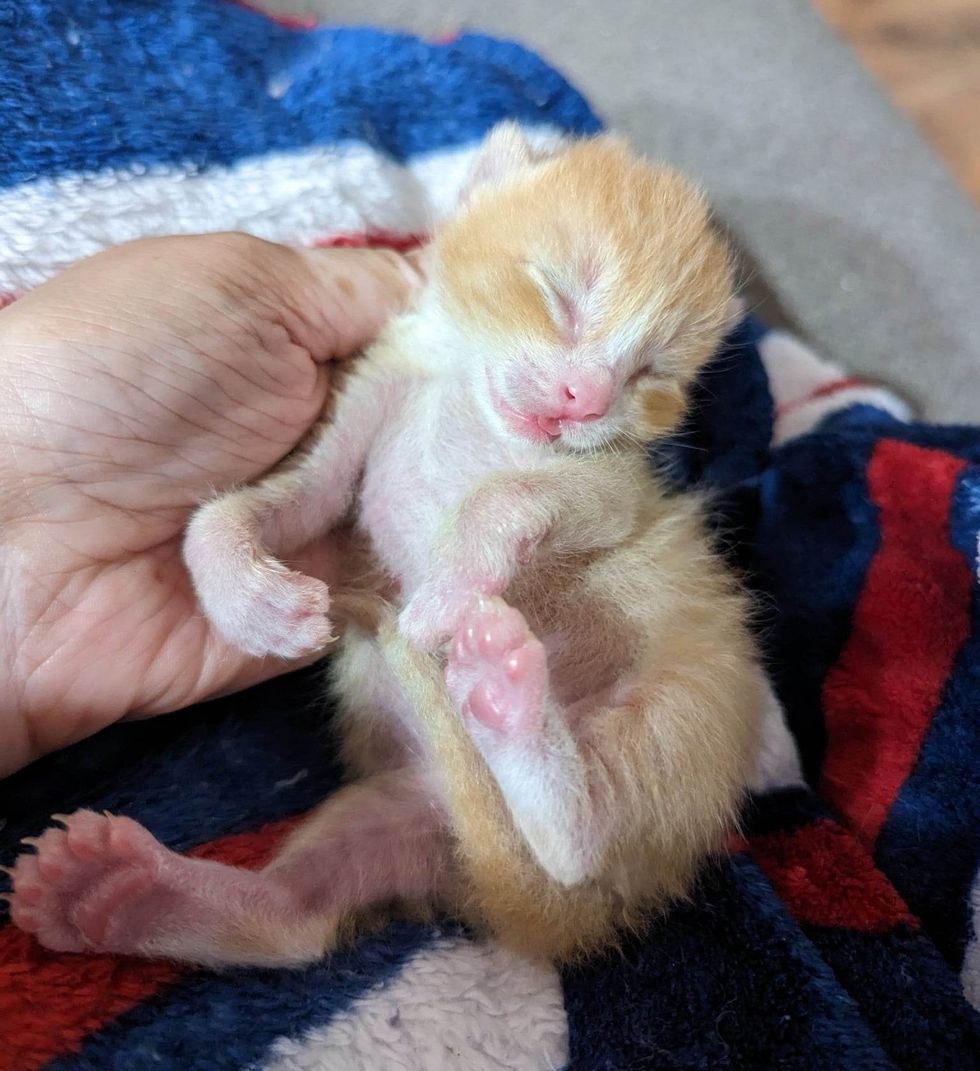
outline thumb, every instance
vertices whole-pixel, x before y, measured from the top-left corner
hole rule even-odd
[[[317,362],[350,355],[373,340],[390,317],[408,308],[423,285],[424,280],[416,258],[402,256],[389,249],[294,249],[299,277],[287,283],[288,294],[284,295],[296,319],[295,328],[298,341],[307,348]]]

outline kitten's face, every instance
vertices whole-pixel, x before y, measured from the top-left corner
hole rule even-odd
[[[469,205],[440,233],[436,243],[441,304],[463,332],[471,380],[506,430],[519,439],[584,452],[618,439],[648,440],[671,431],[683,416],[689,382],[716,349],[729,318],[732,278],[726,247],[711,228],[703,200],[680,177],[635,158],[620,142],[607,137],[579,143],[551,158],[535,161],[518,133],[507,129],[490,137],[484,155],[491,155],[491,177],[479,180]]]

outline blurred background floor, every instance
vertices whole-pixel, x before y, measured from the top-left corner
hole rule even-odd
[[[913,117],[975,203],[980,204],[980,0],[812,0],[819,11],[852,46],[895,103]]]

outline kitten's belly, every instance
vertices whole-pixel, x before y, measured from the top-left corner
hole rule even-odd
[[[432,562],[432,553],[445,518],[482,479],[495,469],[487,451],[470,442],[463,442],[441,433],[430,438],[395,426],[385,439],[377,442],[365,468],[358,505],[358,525],[368,534],[375,552],[385,569],[400,581],[403,591],[411,591],[426,574]]]
[[[446,492],[425,472],[425,467],[403,452],[388,450],[372,459],[372,463],[365,472],[358,505],[358,525],[369,537],[374,551],[385,570],[400,581],[403,590],[413,587],[425,570],[439,523],[449,503],[443,501]]]
[[[565,558],[560,562],[546,562],[524,571],[505,593],[504,598],[523,613],[531,630],[546,647],[552,690],[563,705],[570,706],[594,696],[604,696],[621,683],[635,656],[638,637],[615,602],[594,590],[588,582],[589,560],[584,556],[579,560]]]

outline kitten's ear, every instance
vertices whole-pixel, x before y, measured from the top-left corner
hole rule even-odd
[[[498,185],[531,163],[534,158],[533,150],[519,126],[510,120],[499,124],[486,137],[460,193],[460,204],[467,203],[475,191],[482,187]]]

